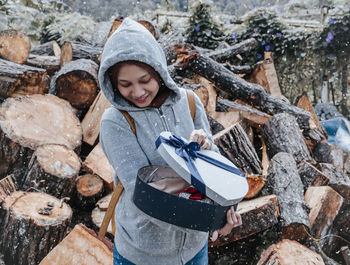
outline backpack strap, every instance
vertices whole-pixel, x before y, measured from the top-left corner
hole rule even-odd
[[[191,90],[186,90],[186,91],[188,102],[189,107],[192,119],[194,122],[196,112],[195,105],[195,99],[194,92]]]
[[[99,231],[99,236],[104,237],[107,231],[107,229],[111,219],[112,219],[112,232],[114,235],[115,231],[115,221],[113,217],[114,215],[115,217],[115,208],[117,204],[124,189],[124,188],[121,182],[119,181],[116,187],[114,185],[114,187],[111,199],[106,212]],[[195,114],[195,99],[194,92],[191,90],[186,90],[186,91],[188,102],[189,107],[192,119],[194,122]],[[120,110],[120,111],[124,116],[128,122],[132,131],[133,132],[135,136],[137,136],[136,131],[136,127],[134,121],[134,120],[127,111]]]

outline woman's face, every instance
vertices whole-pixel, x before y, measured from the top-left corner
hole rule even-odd
[[[143,67],[140,65],[124,63],[116,69],[112,69],[112,81],[118,89],[120,94],[128,101],[134,105],[141,108],[149,106],[153,100],[156,96],[159,90],[159,81],[155,77],[155,73],[151,74],[150,71],[153,71],[147,67]]]

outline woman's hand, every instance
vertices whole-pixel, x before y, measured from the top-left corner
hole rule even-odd
[[[212,242],[216,241],[219,235],[223,235],[224,236],[230,234],[232,229],[235,227],[242,225],[242,221],[241,216],[240,214],[235,212],[233,208],[233,206],[231,206],[231,207],[227,212],[227,221],[226,225],[222,228],[213,232],[210,237],[210,238]]]
[[[208,137],[204,130],[202,129],[198,129],[200,130],[193,130],[189,139],[189,142],[196,142],[200,145],[202,149],[210,149],[211,147],[211,142]]]

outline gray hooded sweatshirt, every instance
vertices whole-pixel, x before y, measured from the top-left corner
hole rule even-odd
[[[133,192],[138,170],[145,166],[151,165],[168,166],[156,149],[155,142],[161,131],[169,131],[188,139],[193,130],[202,128],[209,136],[210,134],[208,121],[202,104],[197,96],[195,97],[196,114],[193,122],[191,117],[185,90],[177,87],[167,71],[166,59],[163,51],[157,42],[146,28],[131,19],[126,18],[113,35],[108,40],[103,52],[99,74],[100,87],[112,106],[105,111],[101,119],[100,142],[103,150],[114,170],[115,176],[115,182],[121,181],[124,187],[124,191],[116,208],[116,223],[115,244],[118,251],[123,257],[138,265],[171,265],[184,264],[194,257],[204,246],[208,238],[208,233],[183,228],[152,218],[138,209],[132,201]],[[167,87],[172,91],[160,108],[139,108],[130,104],[118,94],[114,94],[111,82],[108,73],[109,68],[119,62],[133,60],[147,64],[157,71]],[[133,133],[128,122],[119,110],[126,110],[133,118],[136,127],[137,137]],[[216,146],[212,143],[212,150],[217,150]]]

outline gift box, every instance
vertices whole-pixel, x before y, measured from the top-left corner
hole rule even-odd
[[[210,232],[222,228],[226,223],[226,212],[232,206],[236,206],[238,202],[242,200],[248,191],[248,184],[244,175],[237,168],[233,163],[218,153],[208,150],[200,150],[199,144],[195,143],[189,143],[184,139],[168,132],[162,132],[156,142],[157,150],[170,167],[151,166],[140,169],[137,177],[133,199],[136,206],[145,213],[153,217],[171,224],[196,230]],[[193,187],[204,195],[204,199],[199,200],[195,200],[184,198],[182,191],[191,191],[188,186]]]

